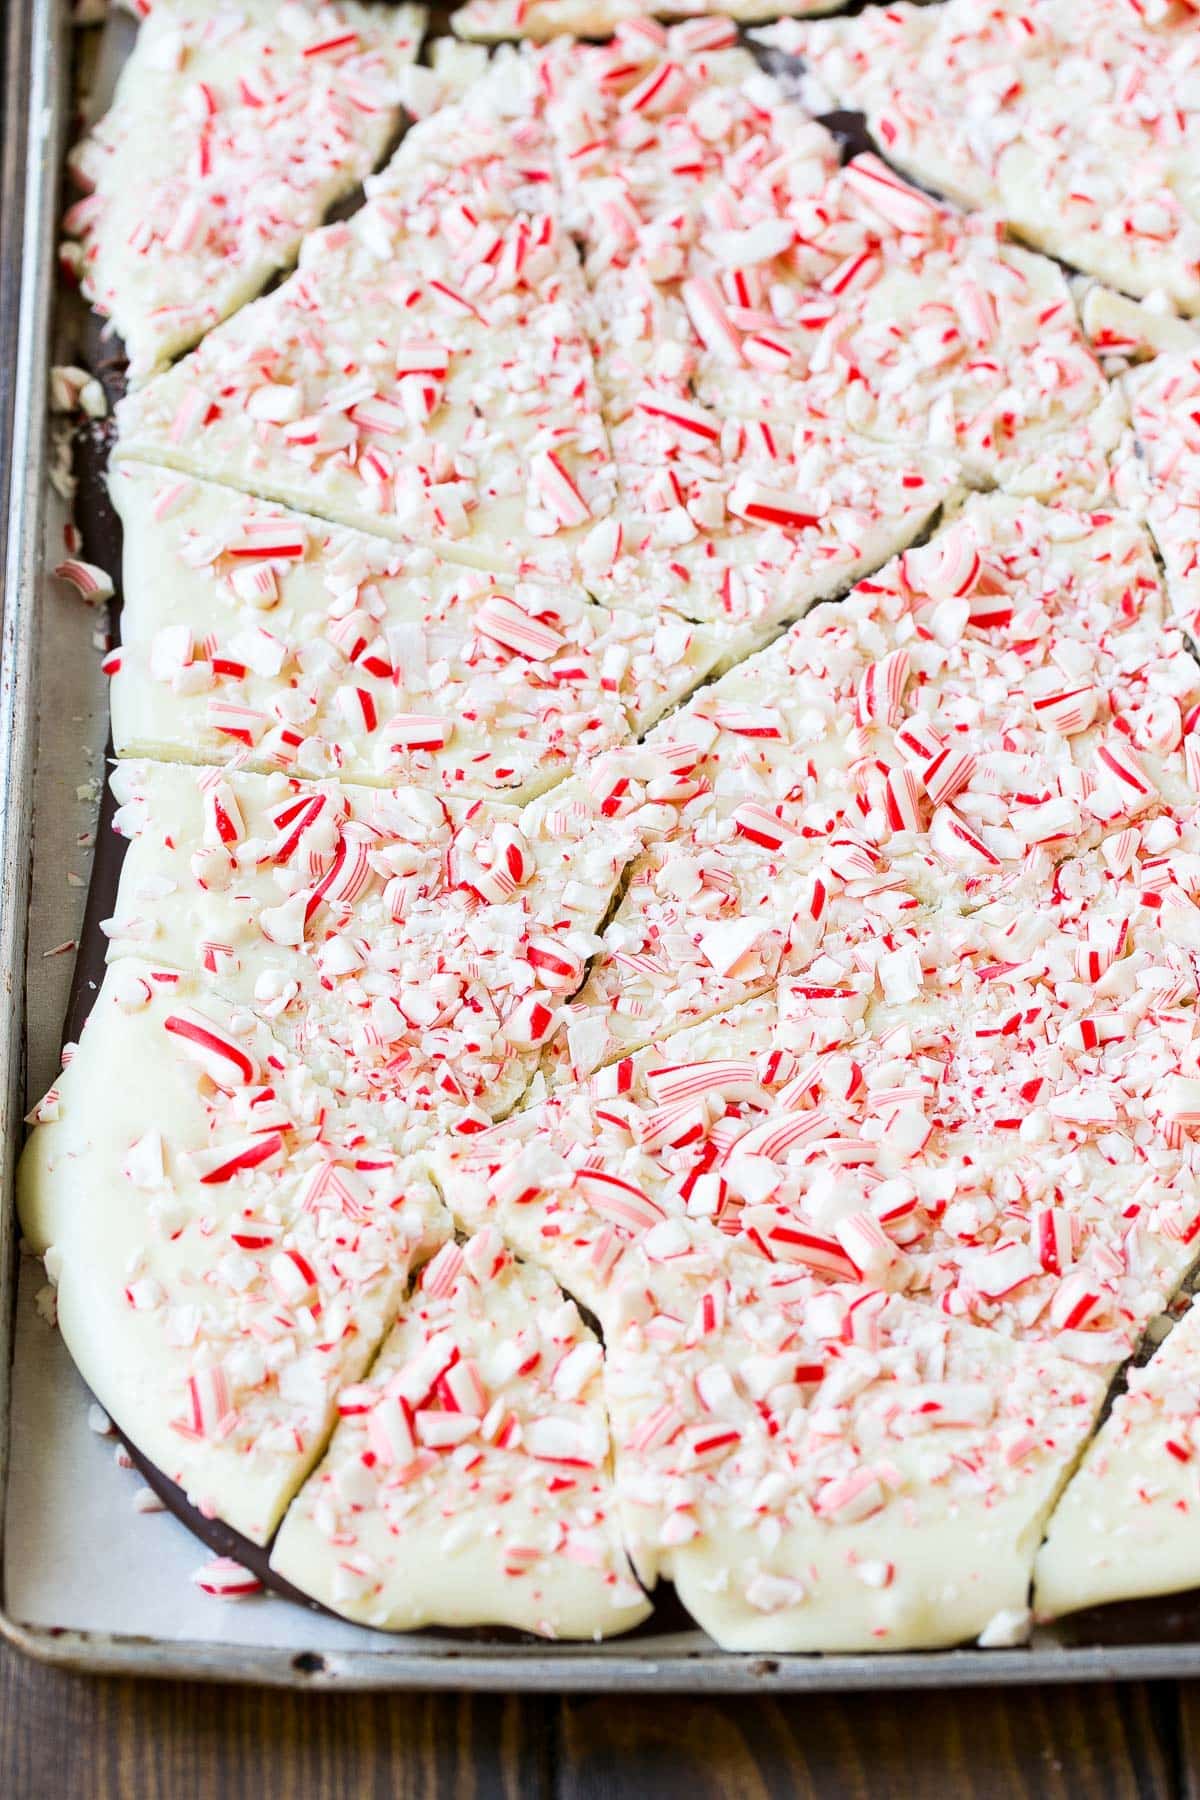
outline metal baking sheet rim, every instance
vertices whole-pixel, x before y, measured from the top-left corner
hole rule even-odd
[[[7,1491],[13,1328],[18,1256],[13,1186],[22,1115],[25,1024],[24,975],[31,865],[28,853],[37,698],[37,606],[41,584],[47,479],[47,369],[54,288],[58,188],[66,128],[69,28],[66,0],[31,0],[9,10],[3,170],[6,217],[21,223],[7,245],[9,267],[0,271],[0,320],[8,342],[16,325],[16,359],[0,370],[0,430],[11,420],[7,513],[3,521],[4,613],[0,657],[0,981],[7,1004],[0,1030],[0,1101],[3,1202],[0,1215],[0,1425],[0,1533]],[[0,1594],[0,1632],[15,1648],[43,1662],[86,1673],[181,1677],[297,1688],[553,1691],[817,1692],[1200,1676],[1200,1643],[1072,1647],[1054,1643],[1051,1631],[1038,1631],[1042,1641],[1021,1649],[792,1656],[736,1655],[719,1650],[562,1646],[549,1653],[520,1646],[476,1648],[447,1640],[419,1647],[381,1638],[377,1648],[319,1653],[304,1649],[303,1614],[298,1611],[296,1645],[259,1649],[27,1626],[10,1615]],[[19,296],[12,296],[14,241],[19,241]]]

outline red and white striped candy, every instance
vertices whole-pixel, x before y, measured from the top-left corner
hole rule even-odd
[[[990,1299],[1000,1299],[1018,1289],[1035,1274],[1038,1266],[1026,1245],[1017,1243],[1008,1243],[999,1246],[982,1255],[972,1267],[972,1282],[980,1293]]]
[[[602,1170],[581,1169],[576,1174],[575,1185],[593,1211],[614,1224],[636,1233],[648,1231],[661,1222],[666,1216],[657,1203],[636,1184]]]
[[[1073,1262],[1073,1251],[1070,1216],[1063,1208],[1037,1208],[1031,1216],[1031,1240],[1042,1268],[1050,1273],[1063,1275]]]
[[[843,177],[845,185],[890,224],[902,232],[926,233],[931,230],[939,214],[935,202],[906,183],[874,155],[868,153],[854,158],[846,167]]]
[[[930,723],[918,714],[912,714],[896,728],[895,738],[897,745],[919,761],[930,761],[944,745],[943,737]]]
[[[814,1502],[815,1509],[821,1517],[845,1523],[861,1522],[881,1510],[888,1498],[888,1490],[877,1474],[868,1468],[862,1468],[824,1482],[817,1492]]]
[[[535,454],[530,460],[530,475],[535,490],[543,506],[566,528],[583,525],[591,516],[590,507],[558,455],[553,451]]]
[[[605,1434],[589,1430],[587,1422],[579,1417],[552,1415],[531,1419],[524,1429],[524,1445],[529,1454],[538,1460],[578,1467],[594,1467],[604,1454]]]
[[[664,1103],[692,1099],[705,1094],[718,1094],[729,1100],[752,1098],[758,1091],[759,1083],[754,1063],[738,1059],[715,1059],[710,1061],[665,1066],[646,1071],[645,1081],[657,1100]]]
[[[921,771],[922,781],[931,802],[935,807],[943,805],[970,784],[976,772],[979,760],[968,751],[951,746],[939,751]]]
[[[320,820],[328,804],[325,794],[307,794],[299,797],[272,813],[272,821],[276,828],[277,836],[259,857],[260,864],[270,862],[281,866],[290,862],[302,848],[306,835]]]
[[[632,1058],[627,1057],[597,1070],[589,1085],[591,1091],[598,1099],[611,1099],[631,1094],[634,1084],[634,1066]]]
[[[212,729],[249,747],[257,744],[271,723],[269,716],[258,709],[212,695],[207,702],[206,721]]]
[[[734,482],[727,496],[727,506],[732,515],[752,523],[777,526],[787,530],[806,530],[820,525],[820,515],[796,493],[769,487],[748,474],[741,474]]]
[[[989,848],[981,836],[976,832],[948,805],[936,810],[930,823],[928,838],[930,846],[936,856],[953,866],[977,864],[982,867],[994,868],[999,866],[999,859]]]
[[[563,943],[560,937],[540,936],[531,939],[526,955],[540,984],[554,992],[567,993],[574,991],[582,981],[585,966],[583,957]]]
[[[397,1395],[385,1393],[371,1409],[367,1421],[367,1445],[379,1463],[386,1468],[404,1468],[410,1466],[417,1454],[417,1446],[409,1412]]]
[[[714,284],[706,279],[694,278],[683,282],[681,296],[693,326],[705,347],[721,363],[727,366],[741,366],[742,358],[739,334],[734,329],[723,301]]]
[[[1193,793],[1200,797],[1200,737],[1193,732],[1185,738],[1183,745],[1184,771],[1187,782]],[[1200,635],[1200,632],[1194,632],[1193,636]]]
[[[322,901],[330,905],[353,905],[369,890],[375,879],[375,873],[371,865],[369,849],[366,843],[342,837],[339,841],[333,863],[314,888],[307,911],[310,918]]]
[[[691,1427],[685,1431],[681,1440],[680,1456],[683,1466],[692,1468],[709,1465],[726,1457],[741,1441],[741,1433],[737,1426],[715,1423]]]
[[[175,1039],[186,1056],[203,1070],[217,1086],[227,1089],[254,1084],[258,1079],[258,1068],[254,1058],[240,1043],[217,1027],[207,1016],[186,1009],[166,1016],[164,1030]]]
[[[914,594],[925,595],[934,600],[962,597],[972,590],[982,570],[982,562],[972,533],[968,525],[958,525],[939,534],[927,544],[905,551],[901,558],[901,567],[906,584]]]
[[[536,619],[512,599],[496,594],[487,599],[476,615],[476,629],[497,644],[534,660],[544,661],[566,648],[566,640],[561,633],[544,621]]]
[[[415,375],[432,377],[443,381],[449,372],[450,348],[436,339],[409,340],[398,346],[394,353],[394,368],[398,378]]]
[[[289,1306],[312,1305],[318,1298],[318,1283],[316,1273],[308,1259],[299,1251],[293,1248],[281,1252],[272,1258],[269,1267],[269,1276],[276,1293]]]
[[[675,110],[691,90],[691,84],[684,70],[675,62],[665,60],[621,99],[620,110],[625,113],[639,113],[647,117],[655,117]]]
[[[185,1385],[188,1405],[187,1424],[189,1430],[196,1435],[208,1439],[216,1438],[232,1413],[232,1399],[224,1369],[218,1364],[197,1371],[188,1377]]]
[[[1168,1077],[1163,1084],[1161,1103],[1164,1117],[1186,1131],[1200,1130],[1200,1077],[1178,1074]]]
[[[818,1108],[810,1111],[787,1113],[781,1116],[773,1114],[756,1122],[738,1136],[734,1148],[739,1156],[754,1155],[773,1161],[782,1161],[793,1147],[802,1143],[819,1141],[831,1136],[835,1128],[830,1113]]]
[[[374,695],[366,688],[346,684],[338,687],[335,693],[335,703],[341,716],[352,730],[360,730],[368,734],[373,733],[378,727],[378,711]]]
[[[898,648],[867,667],[859,682],[856,701],[857,722],[862,727],[894,724],[898,718],[911,665],[907,651]]]
[[[300,1208],[308,1213],[314,1213],[322,1208],[334,1208],[346,1219],[371,1220],[372,1203],[371,1190],[358,1170],[327,1156],[325,1161],[310,1176],[301,1193]],[[377,1156],[371,1164],[377,1168],[384,1165]]]
[[[1068,1023],[1062,1031],[1059,1041],[1067,1050],[1088,1052],[1109,1043],[1125,1041],[1130,1036],[1130,1023],[1124,1014],[1117,1012],[1095,1013]]]
[[[974,281],[968,280],[960,283],[956,291],[955,302],[966,333],[973,345],[980,347],[990,342],[995,335],[999,320],[995,299]]]
[[[57,565],[54,570],[55,577],[65,581],[74,588],[78,594],[90,604],[99,604],[112,597],[114,590],[113,582],[107,573],[96,565],[77,559],[67,559]]]
[[[638,1142],[645,1150],[652,1151],[666,1147],[677,1148],[704,1140],[709,1122],[707,1110],[700,1099],[685,1099],[643,1110],[634,1116],[633,1129]]]
[[[218,1557],[203,1565],[192,1573],[191,1580],[200,1589],[207,1594],[224,1599],[236,1599],[250,1597],[262,1591],[262,1583],[253,1573],[231,1558]]]
[[[536,860],[528,841],[515,825],[500,823],[496,827],[488,844],[479,846],[480,853],[487,849],[491,860],[485,865],[477,859],[470,875],[470,883],[485,901],[505,903],[531,879],[536,869]]]
[[[741,737],[769,739],[780,739],[784,736],[782,722],[777,711],[765,706],[727,704],[713,707],[708,716],[719,729]],[[697,752],[689,746],[681,746],[681,756],[686,766],[693,767],[697,759]]]
[[[1103,769],[1131,794],[1144,798],[1151,796],[1155,791],[1154,785],[1135,755],[1125,744],[1116,739],[1111,739],[1097,746],[1096,756]]]
[[[246,835],[245,821],[235,791],[227,781],[216,779],[202,784],[202,802],[204,814],[204,839],[207,844],[226,846],[240,842]]]
[[[894,831],[920,831],[922,822],[921,788],[914,770],[906,766],[889,772],[884,783],[884,810],[888,825]]]
[[[743,802],[733,812],[733,822],[738,835],[768,850],[780,850],[785,843],[795,840],[798,834],[795,828],[778,818],[774,812],[756,802]]]
[[[822,292],[836,299],[869,288],[877,281],[883,268],[883,261],[877,250],[866,247],[846,257],[821,279],[819,285]]]
[[[386,730],[389,747],[398,752],[417,751],[436,751],[446,748],[453,734],[453,721],[436,715],[398,714],[389,721]]]
[[[1051,1321],[1058,1330],[1077,1330],[1097,1319],[1104,1307],[1104,1296],[1094,1278],[1081,1269],[1066,1276],[1060,1283],[1051,1301],[1049,1311]]]
[[[377,1389],[368,1383],[355,1383],[344,1388],[338,1393],[337,1406],[339,1416],[347,1417],[364,1416],[370,1412],[379,1399]]]
[[[786,1261],[801,1264],[819,1273],[839,1279],[858,1280],[860,1272],[838,1240],[801,1225],[778,1218],[766,1228],[758,1227],[759,1234],[765,1241],[774,1255]]]
[[[904,1183],[887,1182],[872,1196],[871,1205],[872,1213],[884,1228],[893,1232],[903,1227],[920,1212],[921,1206],[919,1195],[911,1188],[905,1189]]]
[[[741,352],[743,359],[754,367],[770,373],[783,372],[792,364],[792,349],[782,336],[768,331],[759,330],[751,333],[742,339]]]
[[[433,1298],[446,1298],[451,1294],[464,1266],[463,1247],[452,1241],[444,1244],[422,1271],[420,1284],[423,1290]]]
[[[697,1342],[719,1333],[725,1328],[727,1317],[727,1290],[723,1287],[709,1288],[698,1301],[688,1333],[688,1342]]]
[[[643,1454],[662,1448],[671,1443],[678,1437],[686,1422],[683,1415],[675,1405],[669,1402],[643,1418],[626,1440],[626,1448],[636,1454]]]
[[[897,1288],[910,1263],[871,1213],[855,1213],[839,1221],[835,1228],[835,1235],[848,1256],[863,1278],[889,1288]]]
[[[479,1421],[472,1416],[433,1409],[423,1409],[416,1412],[414,1422],[419,1443],[433,1450],[453,1450],[478,1433]]]
[[[1087,729],[1094,721],[1098,710],[1100,697],[1095,687],[1089,684],[1081,687],[1064,689],[1034,700],[1033,710],[1040,723],[1062,735],[1074,735]]]
[[[204,1185],[222,1185],[278,1157],[283,1149],[283,1138],[279,1132],[273,1131],[231,1141],[217,1146],[203,1147],[185,1154],[186,1168]]]
[[[539,1047],[547,1041],[554,1029],[556,1018],[555,1010],[534,994],[520,1000],[503,1022],[505,1038],[518,1049],[531,1049]]]
[[[701,17],[687,20],[672,28],[670,40],[673,48],[684,51],[688,56],[729,47],[737,42],[737,27],[732,19],[717,17]]]
[[[235,538],[225,545],[225,553],[238,562],[276,561],[294,561],[304,559],[307,547],[307,537],[302,525],[282,520],[246,520]]]
[[[477,1364],[473,1359],[464,1358],[454,1364],[441,1376],[437,1385],[438,1396],[447,1409],[482,1418],[488,1409],[488,1396]]]
[[[280,596],[279,580],[276,571],[270,563],[258,563],[236,568],[231,572],[230,581],[234,591],[239,598],[264,610],[274,607]]]
[[[1124,929],[1111,943],[1088,943],[1076,945],[1073,957],[1073,963],[1076,975],[1082,981],[1093,984],[1099,981],[1122,951],[1125,937]]]
[[[716,443],[721,435],[720,423],[714,415],[697,403],[653,390],[645,390],[638,397],[635,407],[638,411],[671,427],[685,439],[691,438],[704,442]]]

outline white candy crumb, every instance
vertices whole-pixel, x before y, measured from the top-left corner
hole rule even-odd
[[[979,1635],[977,1641],[978,1646],[985,1649],[1018,1647],[1028,1642],[1033,1622],[1032,1612],[1027,1608],[1017,1609],[1001,1609],[995,1614]]]

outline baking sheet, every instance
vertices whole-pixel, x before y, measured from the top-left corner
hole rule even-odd
[[[208,1553],[172,1515],[135,1512],[139,1476],[114,1461],[114,1441],[89,1429],[87,1390],[37,1304],[46,1280],[37,1262],[27,1256],[0,1267],[0,1303],[16,1294],[11,1418],[4,1517],[4,1604],[0,1629],[34,1653],[78,1666],[295,1684],[577,1689],[802,1690],[1200,1674],[1200,1627],[1194,1595],[1114,1610],[1038,1631],[1028,1649],[869,1656],[752,1657],[722,1653],[698,1632],[653,1628],[603,1646],[543,1646],[447,1632],[388,1638],[269,1595],[234,1604],[204,1595],[189,1579]],[[35,1100],[54,1077],[72,977],[71,945],[80,937],[106,735],[107,693],[100,666],[102,618],[44,572],[58,558],[66,509],[46,488],[41,465],[44,331],[66,82],[56,55],[67,40],[64,0],[35,0],[9,15],[10,29],[33,45],[31,188],[24,251],[26,282],[16,416],[17,501],[7,559],[6,703],[13,685],[37,680],[36,779],[26,780],[23,702],[19,693],[11,709],[12,736],[0,746],[10,780],[0,820],[10,852],[0,933],[13,1000],[8,1024],[19,1024],[18,961],[26,962],[28,1095]],[[17,1136],[11,1119],[3,1147],[9,1158]],[[24,879],[31,882],[25,945]],[[0,1233],[11,1235],[11,1211],[0,1217]],[[0,1429],[5,1370],[0,1363]],[[27,826],[34,819],[31,868]]]
[[[100,1437],[88,1426],[88,1394],[61,1341],[35,1304],[45,1276],[35,1259],[24,1257],[19,1276],[6,1533],[5,1598],[10,1618],[35,1635],[31,1648],[90,1666],[326,1685],[603,1689],[780,1690],[913,1686],[1193,1673],[1200,1669],[1200,1648],[1185,1639],[1195,1628],[1188,1596],[1170,1604],[1156,1629],[1162,1636],[1153,1647],[1066,1646],[1056,1631],[1046,1631],[1028,1650],[849,1657],[736,1657],[717,1652],[698,1632],[656,1633],[639,1640],[545,1650],[518,1644],[472,1646],[468,1638],[424,1633],[390,1639],[270,1595],[229,1603],[204,1594],[189,1579],[207,1553],[170,1513],[138,1514],[132,1504],[141,1479],[115,1462],[113,1437]]]
[[[114,1438],[97,1436],[88,1425],[89,1396],[59,1336],[38,1313],[34,1298],[46,1280],[39,1264],[26,1256],[20,1270],[17,1305],[5,1581],[8,1608],[16,1619],[30,1626],[237,1645],[340,1650],[352,1647],[370,1634],[336,1619],[301,1613],[291,1602],[272,1596],[227,1603],[202,1593],[189,1578],[209,1554],[172,1514],[136,1514],[133,1503],[141,1478],[116,1464]]]

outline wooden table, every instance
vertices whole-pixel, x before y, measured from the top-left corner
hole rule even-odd
[[[1164,1684],[783,1700],[578,1699],[333,1695],[93,1679],[59,1674],[0,1646],[0,1794],[7,1800],[302,1800],[542,1800],[761,1800],[862,1796],[869,1800],[1014,1800],[1023,1795],[1069,1800],[1151,1800],[1178,1795],[1200,1800],[1200,1687]]]

